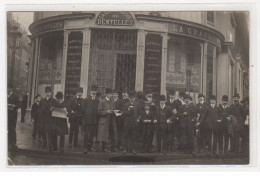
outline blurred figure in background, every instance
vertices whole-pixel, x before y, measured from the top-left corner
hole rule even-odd
[[[28,101],[28,93],[27,93],[23,95],[21,103],[21,122],[24,123],[25,121],[26,110]]]
[[[32,106],[31,111],[31,120],[33,124],[33,134],[32,132],[33,142],[37,141],[36,140],[36,135],[38,135],[38,143],[42,144],[41,143],[41,137],[39,133],[38,132],[37,128],[37,124],[39,116],[39,112],[40,106],[41,96],[39,95],[38,94],[35,98],[35,102]]]

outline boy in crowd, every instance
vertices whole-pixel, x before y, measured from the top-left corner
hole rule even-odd
[[[31,120],[33,124],[33,134],[32,132],[33,142],[37,141],[36,140],[36,136],[38,131],[37,130],[37,125],[39,114],[39,107],[41,99],[41,96],[39,95],[38,94],[35,98],[35,102],[32,106],[31,113]],[[41,137],[39,133],[38,134],[38,142],[41,143],[41,139],[40,141]]]
[[[74,146],[79,146],[78,143],[78,138],[79,128],[83,115],[85,108],[84,103],[85,105],[85,101],[82,97],[83,92],[83,88],[79,87],[81,88],[78,88],[76,92],[77,92],[76,96],[75,96],[69,100],[68,105],[68,113],[70,125],[69,141],[69,145],[67,146],[71,147],[72,145],[72,140],[74,140]]]

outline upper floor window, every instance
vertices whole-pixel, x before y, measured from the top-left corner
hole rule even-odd
[[[207,11],[207,22],[213,25],[214,23],[214,11]]]

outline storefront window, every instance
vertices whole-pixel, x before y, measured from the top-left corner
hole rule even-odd
[[[167,91],[171,90],[188,92],[196,100],[197,96],[200,91],[201,71],[201,47],[199,41],[186,38],[171,37],[171,38],[168,42],[168,51],[167,72],[166,83]]]
[[[38,94],[44,96],[46,86],[51,86],[54,92],[61,91],[61,72],[62,64],[63,34],[61,33],[54,33],[54,34],[43,36],[42,39],[39,50],[40,52],[39,66],[38,83]]]

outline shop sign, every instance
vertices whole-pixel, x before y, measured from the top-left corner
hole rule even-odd
[[[145,56],[144,75],[144,91],[149,90],[155,93],[160,93],[161,77],[161,67],[162,47],[162,39],[161,35],[155,34],[147,34],[146,38],[145,47]]]
[[[205,30],[197,28],[197,27],[175,23],[170,23],[168,27],[169,33],[183,34],[186,35],[193,37],[201,38],[203,40],[207,40],[214,43],[219,44],[220,44],[220,40],[215,34]]]
[[[64,22],[62,21],[58,21],[54,22],[41,24],[35,27],[35,30],[34,28],[33,33],[38,33],[54,30],[63,29],[64,27]]]
[[[117,12],[101,12],[98,16],[96,20],[96,24],[98,25],[109,26],[132,26],[136,23],[135,22],[131,14],[132,13],[126,12],[119,12],[115,11]]]

